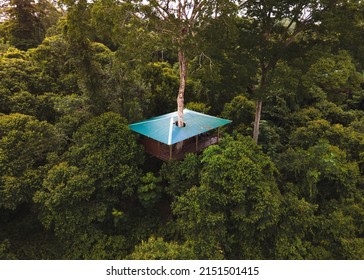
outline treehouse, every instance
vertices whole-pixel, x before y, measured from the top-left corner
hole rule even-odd
[[[144,147],[146,152],[162,160],[167,161],[174,159],[182,159],[186,153],[199,152],[211,145],[219,142],[220,134],[220,127],[232,121],[185,109],[184,110],[184,127],[177,127],[177,112],[167,114],[156,117],[140,122],[129,125],[130,129],[140,134],[140,142]]]

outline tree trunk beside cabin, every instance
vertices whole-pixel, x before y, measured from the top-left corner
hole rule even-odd
[[[179,67],[180,77],[180,82],[178,95],[177,100],[178,123],[178,127],[183,127],[184,125],[183,115],[184,105],[184,94],[186,85],[187,75],[187,60],[186,60],[184,51],[181,49],[179,49],[178,52]]]
[[[253,139],[256,144],[258,143],[259,131],[260,127],[260,123],[262,107],[262,100],[260,99],[261,100],[257,100],[256,105],[255,119],[254,124],[253,135]]]
[[[259,94],[258,100],[256,102],[256,107],[254,124],[253,133],[253,139],[256,144],[258,143],[259,134],[260,130],[260,123],[262,108],[262,96],[266,81],[266,74],[270,65],[270,63],[266,66],[263,59],[260,59],[260,68],[261,74],[258,92]]]
[[[282,11],[282,15],[276,14],[277,10],[275,4],[261,4],[265,1],[245,1],[246,5],[242,5],[243,9],[247,9],[253,12],[258,10],[262,13],[256,14],[255,19],[260,27],[256,30],[260,36],[259,45],[255,48],[258,52],[256,57],[259,61],[260,67],[260,82],[258,86],[258,92],[253,133],[253,140],[258,143],[260,128],[260,121],[261,117],[264,92],[268,83],[267,78],[268,73],[272,73],[280,59],[288,59],[283,54],[291,45],[297,41],[298,36],[313,27],[315,31],[317,24],[317,20],[313,14],[320,10],[307,8],[309,7],[305,1],[284,1],[287,5]],[[327,9],[320,9],[325,13]]]

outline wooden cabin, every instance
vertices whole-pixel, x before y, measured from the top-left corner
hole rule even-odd
[[[185,127],[177,127],[177,112],[167,114],[129,125],[130,129],[140,134],[140,141],[143,145],[146,152],[156,157],[165,161],[176,159],[183,159],[186,153],[195,152],[199,152],[211,145],[218,143],[220,137],[219,128],[222,126],[231,122],[230,120],[223,119],[186,109],[184,109],[184,119]]]

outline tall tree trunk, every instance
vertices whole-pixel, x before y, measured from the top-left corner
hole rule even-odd
[[[258,143],[259,131],[260,121],[261,117],[262,105],[262,101],[260,98],[256,103],[256,108],[255,117],[253,133],[253,139],[255,143]]]
[[[184,51],[180,48],[178,51],[179,68],[180,76],[180,82],[178,95],[177,99],[178,117],[178,127],[183,127],[184,125],[183,117],[184,103],[184,94],[186,85],[187,75],[187,62],[186,60]]]
[[[262,95],[264,91],[266,84],[266,77],[268,69],[271,69],[275,67],[276,61],[270,61],[266,66],[263,60],[260,61],[261,72],[261,76],[258,95],[258,99],[256,103],[256,108],[254,125],[253,134],[253,140],[257,145],[260,131],[260,124],[262,108]]]

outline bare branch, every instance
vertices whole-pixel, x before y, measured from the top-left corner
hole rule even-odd
[[[213,64],[213,60],[203,52],[202,51],[199,57],[199,67],[202,68],[203,64],[202,66],[202,62],[203,58],[207,58],[209,61],[209,65],[211,72],[212,70]]]

